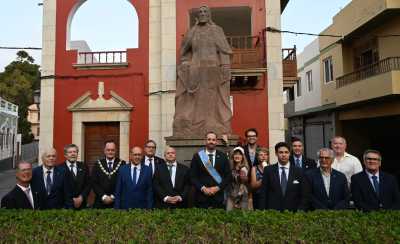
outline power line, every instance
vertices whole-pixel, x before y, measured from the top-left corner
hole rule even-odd
[[[38,47],[14,47],[4,46],[0,46],[0,49],[11,50],[42,50],[42,48]]]
[[[284,33],[298,35],[318,36],[321,37],[329,37],[342,38],[343,40],[344,36],[343,35],[329,34],[319,34],[315,33],[299,32],[291,31],[287,30],[283,30],[277,29],[273,27],[267,27],[264,29],[268,32],[279,33]],[[388,34],[384,35],[372,35],[370,36],[383,38],[392,37],[400,37],[400,34]],[[363,38],[361,37],[354,37],[357,38]]]

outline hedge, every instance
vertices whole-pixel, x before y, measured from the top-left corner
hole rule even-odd
[[[393,243],[400,242],[400,211],[394,211],[366,213],[355,211],[318,211],[306,213],[300,212],[296,213],[286,212],[282,213],[273,211],[239,211],[227,212],[220,210],[187,209],[185,210],[159,210],[149,211],[137,210],[127,211],[105,210],[86,210],[82,211],[62,210],[44,211],[0,210],[0,242],[11,243],[31,242],[40,243],[97,243],[101,242],[114,243],[126,242],[143,243],[312,243]]]

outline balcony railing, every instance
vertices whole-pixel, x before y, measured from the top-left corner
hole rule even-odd
[[[293,87],[293,86],[296,82],[298,80],[297,65],[296,46],[292,47],[294,48],[286,48],[282,49],[282,66],[283,72],[284,88],[288,88]]]
[[[265,51],[265,47],[262,35],[258,36],[228,36],[227,39],[228,43],[232,46],[233,56],[231,62],[231,67],[234,69],[260,68],[264,68],[266,66]]]
[[[78,53],[78,57],[77,64],[82,65],[87,65],[108,64],[122,64],[127,62],[127,52],[125,51],[103,51],[99,52],[80,52]]]
[[[340,88],[357,81],[366,79],[370,77],[395,70],[400,70],[400,57],[389,57],[375,63],[371,65],[366,66],[356,71],[337,78],[336,80],[336,84],[337,88]]]

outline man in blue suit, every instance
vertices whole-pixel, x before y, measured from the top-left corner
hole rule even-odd
[[[321,148],[318,153],[319,158],[320,166],[319,168],[312,169],[306,172],[306,176],[310,184],[311,190],[312,199],[311,203],[312,209],[332,209],[330,210],[346,209],[348,206],[350,197],[350,193],[348,187],[346,176],[342,173],[331,168],[334,158],[334,153],[331,149],[325,148]]]
[[[130,158],[131,162],[127,164],[122,166],[118,174],[116,186],[114,209],[130,209],[134,208],[149,209],[152,207],[152,171],[150,167],[140,163],[141,162],[143,155],[142,149],[139,147],[135,147],[131,149]]]
[[[56,150],[53,148],[45,150],[41,157],[43,165],[36,167],[33,171],[31,184],[33,189],[40,194],[41,199],[44,199],[44,204],[43,209],[50,209],[73,208],[72,193],[69,182],[65,175],[65,170],[61,167],[56,167]]]
[[[394,176],[391,175],[380,170],[381,162],[382,158],[380,152],[376,150],[366,150],[363,156],[365,170],[351,177],[351,190],[354,202],[356,207],[361,210],[366,211],[385,209],[400,209],[400,195],[397,181]]]

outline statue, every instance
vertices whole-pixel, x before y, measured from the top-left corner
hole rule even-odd
[[[176,137],[199,137],[203,138],[206,131],[212,131],[225,137],[231,133],[231,119],[232,115],[230,107],[230,81],[231,77],[230,68],[230,57],[232,51],[221,28],[211,21],[211,15],[210,10],[206,5],[199,8],[197,22],[185,35],[182,42],[180,56],[180,63],[177,70],[177,79],[175,103],[175,112],[173,126],[173,135]]]

